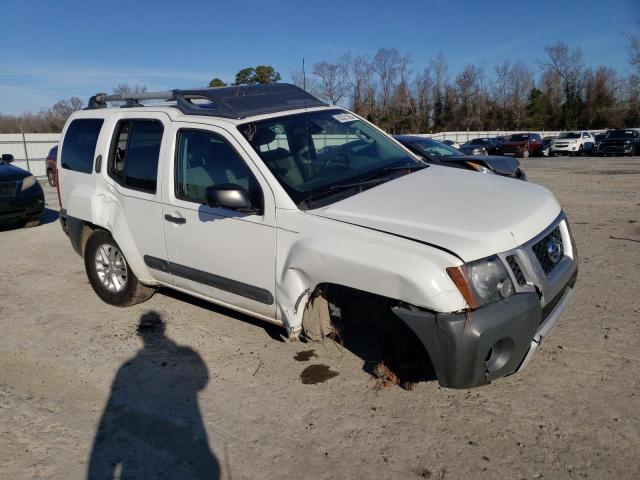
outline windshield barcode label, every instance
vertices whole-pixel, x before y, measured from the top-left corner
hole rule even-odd
[[[342,123],[344,123],[354,121],[358,119],[355,115],[348,113],[340,113],[342,114],[333,115],[333,118]]]

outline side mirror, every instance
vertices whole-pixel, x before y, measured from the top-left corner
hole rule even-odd
[[[229,183],[225,184],[213,185],[206,188],[206,204],[210,207],[214,207],[224,208],[237,211],[244,213],[258,213],[259,209],[252,206],[248,192],[241,186]]]
[[[2,154],[2,161],[5,163],[12,163],[14,160],[14,156],[11,154]]]

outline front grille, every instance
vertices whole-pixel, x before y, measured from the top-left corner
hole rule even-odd
[[[5,197],[11,197],[15,196],[16,191],[17,187],[17,182],[0,182],[0,198]]]
[[[521,286],[526,285],[527,282],[523,272],[518,263],[515,255],[511,255],[506,257],[508,263],[513,273],[516,280],[517,284]]]
[[[556,227],[552,232],[532,247],[533,251],[541,266],[545,274],[548,275],[558,263],[564,254],[562,239],[559,227]],[[559,251],[557,254],[557,259],[552,258],[549,252],[549,246],[550,242],[558,243]]]

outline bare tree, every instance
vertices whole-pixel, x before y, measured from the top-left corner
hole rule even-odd
[[[147,91],[146,85],[136,84],[133,86],[131,86],[127,83],[121,83],[113,88],[113,94],[115,95],[134,94],[143,93]]]
[[[398,72],[402,62],[399,52],[394,48],[390,49],[380,48],[373,58],[372,63],[372,67],[377,76],[379,84],[380,108],[380,116],[383,117],[387,115],[391,95],[393,87],[397,80]]]
[[[433,74],[433,92],[432,96],[433,100],[433,118],[434,128],[439,129],[443,127],[446,122],[444,109],[445,97],[445,92],[448,86],[447,74],[448,70],[447,63],[441,52],[429,63],[429,67]]]
[[[583,54],[580,46],[572,49],[564,42],[545,47],[545,51],[548,57],[548,61],[541,64],[547,71],[555,74],[561,79],[562,83],[564,101],[563,106],[564,127],[569,128],[577,128],[577,119],[581,105],[581,96],[584,83],[584,75]]]
[[[482,124],[479,105],[480,95],[480,87],[483,76],[482,69],[475,66],[469,63],[455,79],[455,84],[458,101],[458,106],[454,117],[458,124],[467,129],[478,128],[482,128]]]
[[[433,106],[432,96],[433,88],[433,80],[430,69],[428,68],[416,76],[414,87],[416,106],[415,121],[417,131],[423,133],[429,131],[431,126],[431,114]]]
[[[328,100],[332,104],[336,104],[347,94],[348,85],[344,71],[339,64],[324,62],[314,63],[313,72],[318,81],[319,91],[319,96]]]

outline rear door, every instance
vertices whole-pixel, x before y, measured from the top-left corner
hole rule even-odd
[[[164,230],[169,263],[165,265],[154,260],[154,268],[167,268],[172,272],[175,286],[181,289],[232,307],[259,315],[268,320],[274,320],[276,315],[275,298],[275,265],[276,239],[274,198],[268,184],[239,143],[226,130],[214,126],[177,122],[172,125],[171,135],[175,146],[173,160],[165,170],[167,179],[162,200]],[[248,191],[252,204],[260,206],[260,213],[246,214],[223,208],[213,208],[205,205],[205,193],[208,186],[224,183],[240,185]]]
[[[161,160],[170,148],[166,133],[171,123],[167,115],[163,113],[145,112],[144,116],[138,113],[124,111],[111,118],[109,126],[112,134],[99,166],[102,181],[97,190],[94,213],[95,222],[109,229],[135,272],[143,280],[157,280],[170,284],[172,280],[168,272],[148,270],[144,261],[145,255],[167,260],[162,221],[161,189],[162,175]]]

